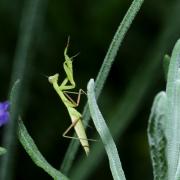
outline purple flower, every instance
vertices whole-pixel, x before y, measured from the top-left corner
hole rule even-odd
[[[9,108],[10,105],[8,101],[6,101],[1,103],[0,104],[0,127],[8,122],[9,118],[9,110],[8,112]]]

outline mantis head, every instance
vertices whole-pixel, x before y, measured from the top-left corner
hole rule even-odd
[[[56,74],[48,77],[48,81],[52,84],[53,84],[58,81],[59,74],[57,72]]]

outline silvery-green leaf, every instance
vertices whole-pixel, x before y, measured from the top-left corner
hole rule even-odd
[[[55,180],[68,180],[68,178],[62,174],[62,173],[51,166],[46,160],[40,152],[37,147],[33,140],[30,136],[28,132],[21,119],[19,119],[18,126],[18,136],[21,143],[24,148],[29,156],[30,156],[33,161],[37,166],[41,168],[46,172]]]
[[[166,115],[167,119],[166,124],[165,122],[166,127],[166,131],[168,143],[167,153],[168,163],[168,178],[169,180],[174,179],[176,174],[178,173],[177,170],[179,164],[180,150],[180,89],[179,85],[180,79],[180,40],[178,40],[173,50],[170,62],[168,73],[168,78],[166,91],[167,97]]]
[[[100,111],[97,104],[95,96],[94,87],[94,81],[95,80],[91,79],[88,84],[88,91],[87,96],[88,94],[88,101],[90,112],[92,118],[96,128],[101,138],[105,149],[108,156],[111,172],[115,180],[124,180],[126,179],[122,168],[121,163],[116,146],[114,142],[110,132]]]
[[[163,66],[165,78],[167,81],[168,72],[170,61],[170,56],[166,54],[164,57],[163,62]]]
[[[166,115],[165,108],[167,99],[166,94],[165,92],[160,92],[155,98],[151,111],[148,127],[148,137],[150,150],[152,163],[153,167],[154,180],[165,180],[167,177],[167,164],[166,155],[165,153],[167,140],[165,136],[165,130],[164,125],[166,117]]]

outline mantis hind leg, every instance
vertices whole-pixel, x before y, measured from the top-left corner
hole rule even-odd
[[[62,136],[65,138],[73,139],[78,140],[82,139],[81,140],[93,141],[97,141],[98,140],[85,138],[74,137],[67,135],[68,132],[73,128],[74,128],[77,123],[80,119],[77,119],[72,123],[71,124],[66,130],[63,134]]]

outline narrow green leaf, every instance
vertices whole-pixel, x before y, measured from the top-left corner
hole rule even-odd
[[[56,180],[68,180],[68,178],[62,174],[62,173],[51,166],[42,155],[35,144],[33,140],[28,133],[27,130],[24,125],[21,119],[19,119],[18,124],[18,136],[21,143],[24,148],[29,156],[30,156],[33,161],[37,166],[41,168],[46,172],[53,178]]]
[[[165,127],[164,129],[165,124],[163,124],[167,121],[165,121],[166,115],[165,109],[167,104],[167,97],[165,92],[160,92],[155,98],[151,111],[148,127],[148,137],[150,149],[151,157],[153,168],[154,180],[163,180],[167,179],[167,161],[165,153],[167,140],[165,136]]]
[[[111,172],[115,180],[124,180],[126,179],[123,171],[118,153],[117,149],[110,132],[100,111],[97,104],[95,96],[94,85],[94,81],[95,80],[91,79],[88,84],[88,88],[87,86],[88,91],[87,93],[88,97],[88,101],[90,112],[92,118],[96,128],[101,138],[105,148],[106,152],[108,156]]]
[[[144,1],[145,0],[134,0],[128,10],[118,28],[112,40],[99,72],[96,79],[96,88],[95,86],[96,92],[96,93],[97,100],[101,92],[108,75],[115,58],[124,38],[134,19],[136,15],[140,9]],[[71,141],[71,142],[67,150],[63,161],[61,166],[61,170],[65,173],[67,174],[71,167],[73,162],[79,146],[79,142],[77,141]],[[88,104],[86,104],[84,108],[83,115],[83,120],[86,127],[87,127],[90,117],[88,106]]]
[[[7,150],[5,148],[1,147],[0,148],[0,156],[6,153]]]
[[[118,28],[112,40],[108,50],[106,54],[105,58],[99,72],[97,77],[95,87],[96,97],[99,97],[110,70],[119,49],[128,30],[130,27],[136,15],[140,9],[144,1],[145,0],[134,0],[128,10]]]

